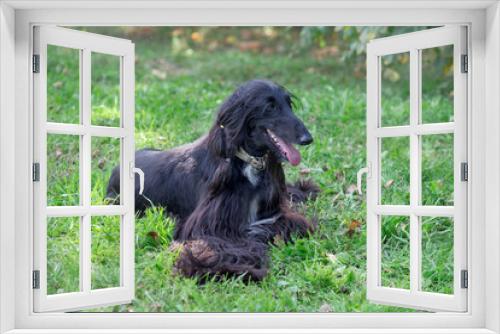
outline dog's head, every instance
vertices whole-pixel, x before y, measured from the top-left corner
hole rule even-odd
[[[251,80],[240,86],[222,105],[217,116],[217,120],[209,135],[209,145],[214,153],[226,158],[232,158],[240,147],[253,156],[262,156],[267,153],[272,154],[279,160],[289,161],[294,166],[300,163],[301,157],[299,152],[293,144],[307,145],[312,142],[313,138],[303,123],[293,112],[292,96],[286,89],[270,81],[264,80]]]

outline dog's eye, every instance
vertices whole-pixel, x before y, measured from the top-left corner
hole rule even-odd
[[[275,112],[277,109],[277,103],[273,100],[268,100],[266,105],[265,106],[263,110],[266,113]]]
[[[273,115],[274,116],[278,115],[280,110],[277,103],[273,102],[268,104],[267,108],[265,108],[264,113],[268,114],[269,116]]]

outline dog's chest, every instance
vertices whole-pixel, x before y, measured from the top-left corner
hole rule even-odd
[[[249,223],[254,222],[257,218],[259,210],[260,192],[257,188],[262,181],[262,173],[258,170],[253,167],[248,163],[243,169],[243,174],[249,182],[255,189],[255,191],[252,191],[251,194],[249,206],[248,219]]]
[[[247,165],[243,168],[243,174],[247,179],[254,187],[258,186],[261,180],[260,171],[253,167],[249,164],[245,164]]]

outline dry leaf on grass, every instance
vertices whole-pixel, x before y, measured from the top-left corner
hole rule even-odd
[[[346,232],[349,237],[352,237],[355,232],[359,231],[359,230],[361,226],[361,222],[357,220],[353,220],[349,223],[348,227],[347,232]]]
[[[151,231],[147,233],[148,236],[154,240],[157,240],[159,236],[157,232],[155,231]]]

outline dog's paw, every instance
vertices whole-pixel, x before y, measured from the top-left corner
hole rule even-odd
[[[287,184],[287,190],[289,198],[291,203],[300,203],[305,202],[311,200],[315,200],[321,191],[318,185],[313,182],[312,180],[308,179],[301,179],[292,184]]]

